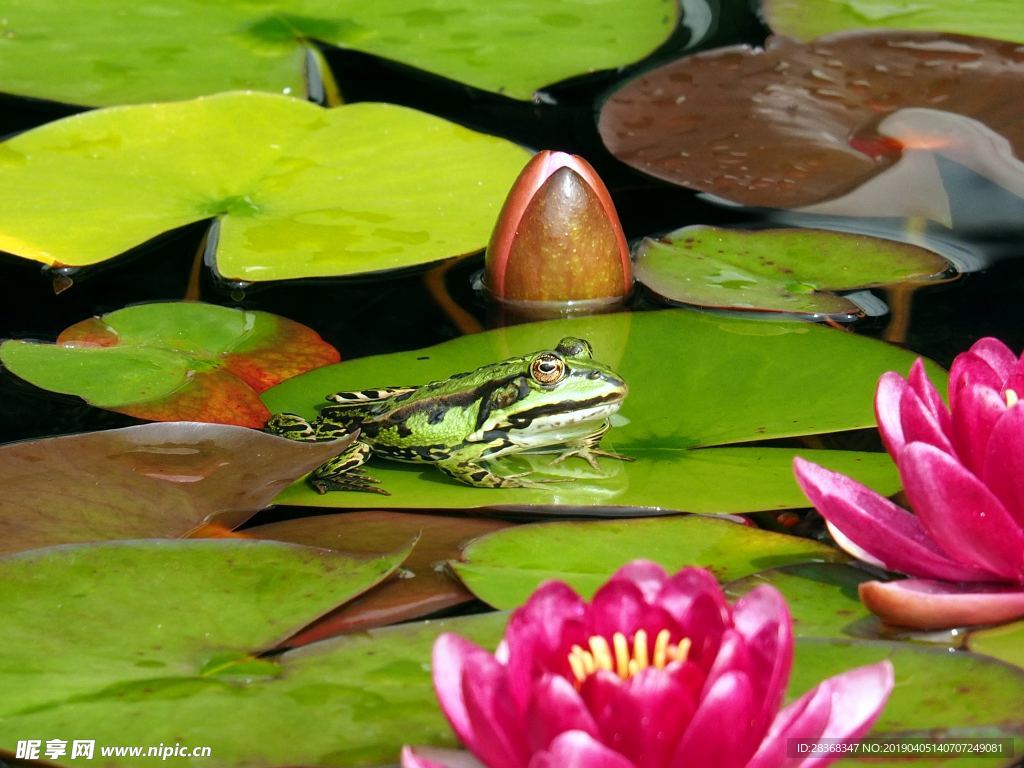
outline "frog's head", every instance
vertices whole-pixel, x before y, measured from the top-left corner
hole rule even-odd
[[[480,434],[491,430],[543,432],[561,430],[572,424],[601,421],[617,411],[629,391],[626,382],[607,366],[593,360],[592,348],[586,340],[567,336],[552,350],[544,350],[519,359],[524,369],[512,380],[492,391],[483,406],[478,423]]]

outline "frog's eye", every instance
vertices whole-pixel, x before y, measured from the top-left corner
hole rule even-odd
[[[552,354],[540,354],[532,362],[530,368],[531,375],[538,383],[547,385],[556,383],[562,379],[565,375],[566,371],[565,363],[559,356]]]

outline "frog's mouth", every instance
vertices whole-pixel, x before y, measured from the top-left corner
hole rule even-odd
[[[589,424],[603,421],[619,410],[622,400],[618,399],[602,403],[584,408],[577,408],[570,411],[536,416],[529,424],[530,431],[543,432],[559,430],[570,425],[583,424]]]

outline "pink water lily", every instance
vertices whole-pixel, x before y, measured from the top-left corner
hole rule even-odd
[[[511,302],[606,302],[619,300],[630,292],[633,278],[629,248],[609,192],[593,167],[580,156],[545,150],[535,155],[515,181],[498,218],[485,256],[485,284],[492,296]]]
[[[787,739],[857,738],[866,733],[880,712],[893,685],[893,670],[888,660],[831,677],[780,711],[789,676],[793,650],[790,615],[780,592],[765,584],[729,605],[712,574],[700,568],[687,568],[670,577],[655,563],[636,561],[623,567],[587,603],[561,581],[544,584],[510,618],[504,639],[493,654],[451,633],[440,636],[433,650],[433,680],[440,703],[455,732],[471,754],[407,747],[402,756],[404,768],[583,768],[668,768],[712,765],[722,768],[828,765],[830,759],[791,756],[787,751]]]
[[[798,458],[793,463],[799,485],[825,519],[838,544],[859,559],[917,578],[892,582],[870,582],[861,586],[861,597],[869,608],[889,622],[923,629],[1005,621],[1024,615],[1024,409],[1018,406],[1018,393],[1024,394],[1024,363],[996,338],[983,338],[954,360],[950,373],[949,408],[925,374],[921,359],[915,362],[906,380],[892,371],[883,375],[876,391],[875,410],[884,445],[898,466],[911,513],[853,480]]]

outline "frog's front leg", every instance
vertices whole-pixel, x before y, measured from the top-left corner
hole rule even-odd
[[[307,478],[308,483],[321,495],[333,490],[362,491],[390,495],[386,490],[373,486],[379,481],[365,474],[361,468],[371,455],[371,447],[367,443],[356,441],[342,453],[316,468]],[[269,418],[263,430],[293,440],[307,442],[321,442],[342,437],[349,433],[341,427],[317,421],[312,424],[296,414],[288,413],[277,413]]]
[[[635,460],[634,458],[601,449],[600,442],[611,426],[609,421],[605,421],[597,431],[578,440],[566,443],[564,449],[556,458],[552,460],[551,464],[558,464],[573,456],[577,456],[588,462],[593,469],[598,470],[599,466],[596,457],[605,457],[630,462]]]

